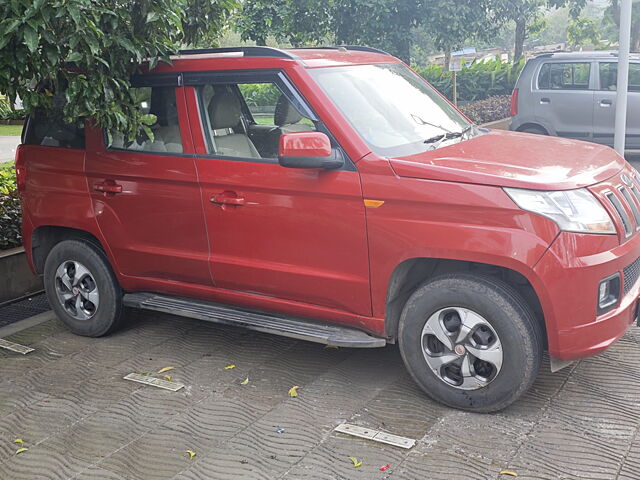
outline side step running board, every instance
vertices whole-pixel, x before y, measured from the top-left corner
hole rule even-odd
[[[245,310],[221,304],[200,300],[149,293],[134,293],[124,295],[124,304],[129,307],[151,310],[228,325],[242,327],[253,330],[340,347],[369,348],[382,347],[386,345],[385,339],[371,336],[365,332],[345,326],[322,323],[295,317],[288,317]]]

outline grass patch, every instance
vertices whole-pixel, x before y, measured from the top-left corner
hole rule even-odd
[[[20,136],[22,132],[22,125],[0,125],[0,136]]]

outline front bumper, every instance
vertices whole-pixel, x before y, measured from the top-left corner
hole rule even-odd
[[[608,348],[624,334],[636,319],[638,298],[640,294],[640,283],[634,275],[626,274],[628,285],[624,285],[625,274],[624,270],[640,257],[640,233],[619,246],[616,236],[586,235],[562,232],[534,268],[540,287],[540,298],[546,321],[550,356],[567,361],[597,354]],[[614,308],[601,315],[597,315],[597,292],[600,281],[618,271],[623,279],[621,298]]]

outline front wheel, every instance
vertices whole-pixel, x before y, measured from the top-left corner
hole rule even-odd
[[[73,333],[84,336],[97,337],[108,334],[117,328],[122,316],[122,291],[103,252],[91,243],[79,240],[65,240],[54,246],[46,258],[44,270],[44,285],[49,303],[56,314]]]
[[[511,404],[530,388],[540,367],[543,346],[542,331],[530,309],[517,292],[504,282],[492,278],[467,274],[455,274],[437,277],[421,285],[407,301],[400,320],[399,339],[401,353],[407,368],[420,387],[435,400],[455,408],[477,412],[490,412],[500,410]]]

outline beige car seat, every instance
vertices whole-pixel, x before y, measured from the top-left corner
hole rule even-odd
[[[214,145],[215,153],[226,156],[242,157],[249,158],[261,158],[259,153],[249,138],[245,133],[235,133],[232,129],[236,127],[240,124],[241,114],[241,108],[240,101],[234,93],[230,92],[223,92],[213,96],[209,104],[208,110]]]
[[[280,95],[276,104],[274,116],[274,121],[282,133],[288,133],[304,131],[311,131],[316,130],[311,126],[298,123],[303,117],[295,108],[287,98],[285,95]]]

